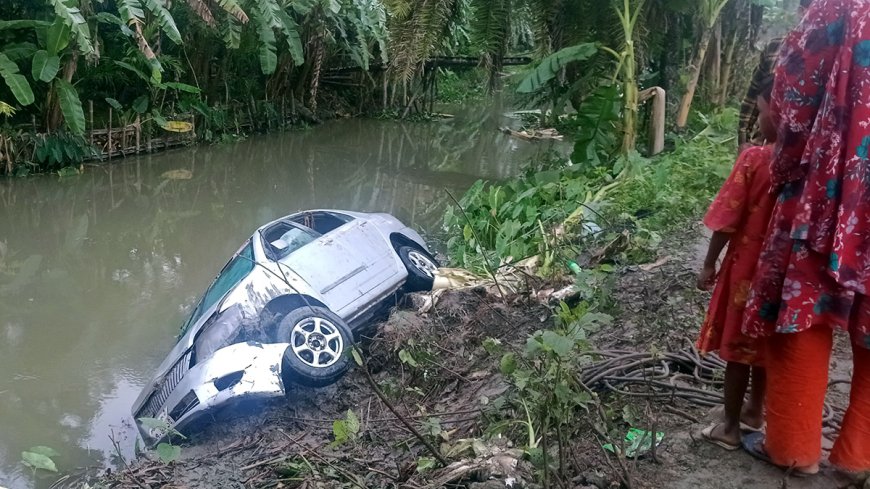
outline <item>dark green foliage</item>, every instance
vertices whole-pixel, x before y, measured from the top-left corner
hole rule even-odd
[[[556,78],[561,71],[571,63],[579,61],[584,61],[595,55],[598,51],[598,47],[597,43],[583,43],[576,45],[567,47],[543,59],[537,65],[519,84],[517,91],[520,93],[532,93],[546,87],[547,83]]]
[[[72,164],[77,164],[88,158],[93,158],[96,154],[95,149],[83,137],[61,131],[39,138],[36,143],[34,154],[36,161],[46,169],[53,170]]]
[[[597,88],[583,100],[577,111],[562,124],[574,137],[575,144],[572,156],[572,161],[581,162],[594,166],[598,166],[612,157],[617,152],[620,142],[618,131],[622,121],[622,105],[620,87],[614,84],[603,84]]]

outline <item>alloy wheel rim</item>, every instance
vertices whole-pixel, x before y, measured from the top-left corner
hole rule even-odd
[[[315,316],[301,320],[293,327],[290,337],[291,348],[295,356],[306,365],[315,368],[325,368],[333,365],[340,359],[344,346],[343,339],[337,327],[327,319]]]
[[[416,269],[430,278],[434,278],[434,274],[437,269],[436,265],[428,257],[417,251],[410,251],[408,254],[408,259],[414,267]]]

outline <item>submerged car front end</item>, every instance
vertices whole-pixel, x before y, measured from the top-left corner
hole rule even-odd
[[[193,350],[182,356],[135,414],[138,429],[148,445],[154,444],[166,435],[167,428],[180,431],[216,407],[250,399],[263,399],[283,396],[285,392],[281,372],[283,355],[289,344],[248,342],[234,344],[218,350],[206,361],[190,366],[193,359]],[[155,418],[161,420],[166,427],[149,427],[154,423],[140,422],[140,418]]]

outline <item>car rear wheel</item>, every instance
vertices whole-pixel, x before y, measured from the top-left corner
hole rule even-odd
[[[285,382],[290,382],[309,387],[322,387],[336,382],[349,368],[350,360],[347,353],[353,343],[352,333],[343,320],[327,308],[316,306],[306,306],[291,311],[281,320],[277,332],[277,340],[291,344],[284,353],[283,368],[283,377]]]
[[[408,277],[406,281],[406,289],[410,291],[427,291],[432,289],[434,282],[435,275],[438,265],[427,253],[418,248],[409,246],[400,246],[397,253],[408,272]]]

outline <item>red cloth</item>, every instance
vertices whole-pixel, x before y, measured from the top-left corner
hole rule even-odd
[[[744,330],[750,337],[769,336],[775,332],[796,333],[821,323],[849,330],[855,342],[870,348],[870,316],[851,319],[853,304],[870,290],[870,0],[815,0],[800,25],[785,39],[776,70],[776,78],[771,107],[780,118],[778,143],[771,169],[772,184],[782,186],[781,203],[776,207],[750,296]]]
[[[774,463],[781,466],[809,466],[819,461],[821,454],[822,422],[823,410],[828,382],[828,373],[833,331],[827,327],[815,327],[799,333],[774,335],[767,343],[767,355],[771,360],[767,368],[766,420],[767,424],[765,448]],[[843,469],[858,472],[870,469],[870,350],[855,346],[854,351],[854,368],[850,404],[843,421],[841,432],[830,455],[830,462]],[[862,300],[860,308],[870,308],[870,301]]]
[[[772,147],[751,147],[740,155],[730,175],[706,214],[704,222],[710,230],[732,233],[727,252],[722,262],[710,306],[697,343],[698,349],[703,353],[718,351],[721,359],[751,365],[761,365],[763,361],[757,340],[743,334],[741,328],[745,305],[775,199],[770,192],[769,166],[772,156]]]

